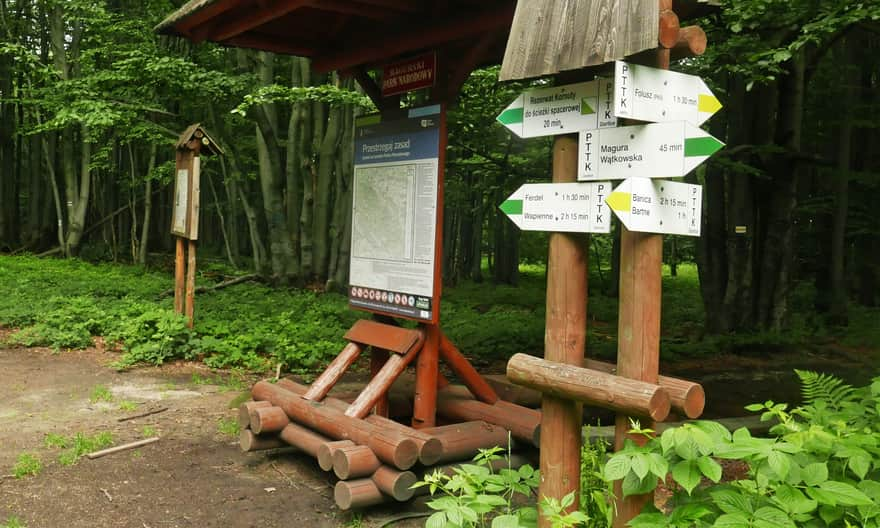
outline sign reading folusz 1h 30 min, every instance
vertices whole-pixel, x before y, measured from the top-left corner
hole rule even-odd
[[[560,183],[524,184],[505,200],[499,207],[520,229],[527,231],[598,233],[608,233],[610,229],[610,212],[604,200],[611,189],[611,182],[592,182],[588,183]]]
[[[527,90],[521,94],[497,116],[497,120],[516,135],[522,138],[530,138],[570,133],[574,133],[580,130],[613,127],[617,125],[617,121],[612,112],[613,85],[609,79],[598,79],[593,81],[553,87]]]
[[[652,122],[686,121],[696,126],[700,125],[720,109],[722,105],[701,78],[692,75],[616,61],[615,66],[613,112],[617,117]]]
[[[656,123],[606,129],[581,131],[579,135],[579,162],[578,181],[624,179],[630,177],[645,177],[656,178],[684,176],[721,148],[724,144],[701,129],[683,121],[667,123]]]
[[[624,181],[607,196],[606,202],[614,213],[629,230],[643,232],[696,236],[700,236],[702,194],[700,185],[696,185],[643,178],[631,178]]]

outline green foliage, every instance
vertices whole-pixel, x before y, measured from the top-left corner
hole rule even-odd
[[[239,435],[239,427],[238,420],[233,417],[223,417],[218,420],[218,430],[221,434],[236,437]]]
[[[613,491],[611,483],[604,478],[603,471],[610,446],[603,438],[584,442],[581,452],[580,487],[580,511],[584,512],[589,519],[583,521],[585,528],[605,528],[611,525],[614,511],[613,504]],[[554,505],[542,505],[542,512],[550,511]],[[585,427],[585,437],[589,438],[589,428]]]
[[[501,461],[506,460],[499,454],[504,452],[503,448],[497,447],[480,451],[472,464],[462,464],[449,474],[437,469],[413,486],[418,487],[428,486],[432,497],[440,495],[427,503],[435,512],[427,519],[426,528],[452,527],[457,528],[490,526],[494,528],[509,528],[537,526],[537,510],[532,506],[513,507],[514,496],[530,497],[538,486],[539,478],[538,472],[527,464],[515,470]],[[497,471],[492,468],[500,465],[502,469]]]
[[[124,400],[119,403],[118,408],[122,411],[127,412],[131,412],[137,409],[137,403],[128,400]]]
[[[147,425],[142,428],[141,432],[140,432],[142,437],[147,438],[153,437],[157,435],[157,429],[153,426],[151,426]]]
[[[58,458],[59,463],[66,466],[75,464],[81,457],[88,453],[109,447],[113,442],[113,438],[110,432],[105,431],[90,436],[83,433],[77,433],[73,436],[67,437],[51,433],[46,436],[44,443],[47,448],[57,448],[62,450]]]
[[[608,460],[603,472],[608,481],[623,479],[623,494],[628,495],[651,492],[669,472],[678,488],[668,504],[670,511],[662,513],[649,506],[630,523],[631,527],[750,526],[765,528],[784,527],[880,526],[880,427],[880,377],[867,387],[851,388],[831,376],[799,371],[808,402],[788,412],[788,406],[770,401],[748,406],[749,410],[762,412],[761,420],[776,420],[769,438],[755,438],[744,428],[730,433],[717,422],[698,421],[667,430],[640,448],[631,442]],[[717,459],[739,460],[747,464],[748,474],[743,479],[721,484],[722,470]]]
[[[281,102],[293,103],[306,102],[321,102],[332,106],[337,105],[352,105],[362,108],[367,112],[375,111],[375,107],[370,98],[363,94],[355,91],[343,89],[332,85],[326,85],[302,87],[289,87],[275,84],[276,85],[262,86],[252,93],[245,95],[242,102],[232,112],[244,116],[250,108],[256,105]]]
[[[41,460],[37,455],[29,453],[22,453],[17,457],[16,462],[13,466],[12,473],[14,477],[20,479],[29,476],[35,476],[39,474],[43,467]]]
[[[107,402],[111,402],[113,399],[112,393],[110,391],[106,386],[102,385],[96,385],[92,390],[90,397],[90,403]]]
[[[27,528],[27,524],[21,521],[19,517],[13,515],[7,518],[5,522],[0,523],[0,528]]]

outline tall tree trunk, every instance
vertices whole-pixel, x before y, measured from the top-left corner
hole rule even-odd
[[[794,225],[792,221],[796,200],[798,164],[791,155],[800,151],[805,88],[805,64],[804,51],[795,54],[787,66],[786,74],[781,77],[779,84],[779,96],[780,100],[775,143],[785,149],[785,153],[775,156],[770,166],[773,183],[772,189],[765,194],[762,212],[767,218],[766,231],[762,246],[757,304],[758,325],[765,329],[777,331],[782,329],[787,319],[788,311],[788,298],[792,272],[794,248]]]
[[[834,200],[831,227],[829,279],[831,300],[829,318],[832,323],[843,325],[847,323],[848,288],[845,277],[846,225],[848,209],[849,173],[851,169],[852,135],[854,117],[851,104],[843,104],[840,109],[840,123],[837,138],[837,146],[836,173],[833,177],[833,194]],[[856,42],[852,36],[840,41],[836,47],[835,59],[846,70],[843,76],[843,101],[854,103],[859,100],[856,89],[858,80],[856,67],[853,63],[854,53],[850,52]]]
[[[140,246],[138,249],[138,256],[137,263],[141,265],[145,265],[149,244],[149,237],[152,215],[153,192],[152,191],[152,179],[151,175],[155,167],[158,146],[154,142],[150,148],[150,155],[145,180],[144,213],[140,239]]]
[[[291,273],[298,278],[302,275],[300,256],[300,220],[303,204],[302,199],[304,182],[307,178],[307,162],[309,158],[309,150],[310,142],[308,136],[311,129],[310,102],[296,102],[293,106],[288,124],[288,133],[286,163],[286,178],[285,195],[288,230],[290,235],[292,254],[290,266]],[[308,86],[310,78],[310,71],[308,59],[297,57],[291,59],[291,86]]]
[[[343,107],[338,105],[331,108],[325,133],[319,150],[317,179],[314,200],[313,249],[313,272],[318,280],[325,280],[331,275],[332,271],[328,269],[331,242],[330,223],[333,205],[334,177],[335,161],[344,124]]]
[[[270,243],[269,249],[273,281],[280,284],[287,284],[291,275],[288,267],[293,259],[291,243],[283,201],[282,170],[283,166],[277,133],[277,119],[272,105],[264,104],[252,107],[251,112],[257,123],[257,141],[259,164],[259,171],[264,211]],[[271,84],[273,77],[273,55],[266,52],[258,52],[257,71],[262,83],[266,85]]]

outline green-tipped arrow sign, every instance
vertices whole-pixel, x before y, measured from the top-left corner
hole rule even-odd
[[[579,181],[622,179],[633,177],[660,178],[684,176],[725,145],[701,129],[683,121],[583,131],[579,134]]]
[[[608,206],[627,228],[633,231],[694,236],[700,236],[702,194],[701,186],[676,182],[643,178],[631,178],[624,181],[609,194],[606,200]]]
[[[611,189],[611,182],[589,182],[591,183],[527,184],[523,185],[498,207],[521,229],[529,231],[609,233],[610,215],[605,199]]]
[[[581,130],[616,126],[617,120],[612,113],[612,99],[613,91],[610,81],[606,79],[598,79],[593,81],[546,88],[538,88],[525,91],[497,116],[496,120],[518,136],[524,138],[540,137],[568,133],[574,133]]]

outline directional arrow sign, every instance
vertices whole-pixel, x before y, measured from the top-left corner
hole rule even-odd
[[[581,131],[579,139],[579,181],[622,179],[630,177],[646,177],[655,178],[684,176],[721,148],[724,144],[704,131],[683,121]]]
[[[561,86],[528,90],[516,98],[496,119],[520,138],[528,138],[570,133],[574,133],[580,130],[617,126],[617,121],[612,112],[612,85],[609,79],[598,79],[593,81]]]
[[[498,207],[521,229],[528,231],[576,232],[608,233],[610,228],[610,213],[605,199],[611,188],[611,182],[589,182],[591,183],[524,184]]]
[[[700,77],[617,61],[615,65],[614,92],[614,114],[618,117],[653,122],[664,122],[684,120],[694,125],[699,126],[720,109],[722,105]]]
[[[700,236],[702,194],[701,186],[689,184],[642,178],[630,178],[621,183],[605,200],[613,212],[630,231],[696,236]]]

